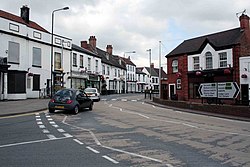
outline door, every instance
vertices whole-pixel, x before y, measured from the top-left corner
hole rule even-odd
[[[247,84],[241,84],[241,96],[242,104],[245,105],[249,105],[249,85]]]
[[[171,100],[175,100],[172,98],[174,98],[175,92],[175,84],[169,84],[169,97]]]

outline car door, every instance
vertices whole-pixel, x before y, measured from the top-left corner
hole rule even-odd
[[[80,108],[86,108],[90,106],[90,101],[91,101],[87,96],[87,94],[82,91],[77,91],[76,96],[76,98],[80,106]]]

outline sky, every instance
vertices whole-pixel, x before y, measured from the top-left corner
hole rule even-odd
[[[62,8],[68,6],[70,10],[56,12],[54,19],[54,33],[63,36],[73,39],[73,44],[80,45],[80,41],[88,41],[90,36],[95,36],[97,40],[97,47],[106,51],[106,45],[113,45],[113,54],[126,57],[130,56],[131,60],[135,63],[137,67],[149,66],[150,60],[148,49],[151,49],[151,62],[155,64],[155,67],[159,67],[159,57],[161,61],[161,67],[166,68],[166,60],[165,55],[167,54],[185,40],[238,27],[239,27],[239,20],[236,13],[241,13],[246,9],[246,14],[250,16],[250,5],[249,0],[157,0],[0,0],[0,9],[11,13],[20,16],[20,9],[23,5],[27,5],[30,9],[30,19],[51,32],[51,15],[53,10]],[[135,50],[136,53],[127,53]]]

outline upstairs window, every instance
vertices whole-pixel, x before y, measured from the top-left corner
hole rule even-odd
[[[83,68],[83,55],[80,55],[80,67]]]
[[[77,66],[77,54],[75,53],[73,53],[73,66]]]
[[[102,65],[102,72],[104,76],[105,74],[105,65]]]
[[[107,70],[107,75],[110,75],[110,67],[108,65]]]
[[[91,58],[88,58],[88,65],[87,70],[90,71],[91,71]]]
[[[193,66],[194,64],[193,69],[195,70],[199,70],[200,66],[199,60],[199,56],[195,56],[197,57],[193,57]]]
[[[227,53],[225,52],[221,52],[223,53],[219,53],[219,67],[222,68],[227,67]]]
[[[98,60],[95,60],[95,70],[98,74],[99,71],[98,66]]]
[[[172,69],[173,73],[179,72],[178,71],[178,60],[173,60],[172,63]]]
[[[41,67],[41,48],[39,48],[33,47],[33,61],[32,65],[36,67]]]
[[[206,52],[205,56],[206,68],[207,69],[212,69],[213,67],[213,62],[212,53],[210,52]]]
[[[62,68],[62,60],[61,53],[55,52],[55,61],[54,59],[55,63],[55,70],[61,70]]]
[[[11,63],[19,64],[20,48],[20,44],[18,43],[9,41],[8,56],[8,62]]]

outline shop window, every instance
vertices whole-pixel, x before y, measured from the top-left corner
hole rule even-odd
[[[176,82],[176,89],[181,89],[181,79],[177,79]]]
[[[172,63],[172,69],[173,73],[179,72],[178,71],[178,60],[173,60]]]
[[[9,94],[22,93],[26,93],[26,73],[22,72],[15,72],[9,71],[8,74],[8,92]]]

